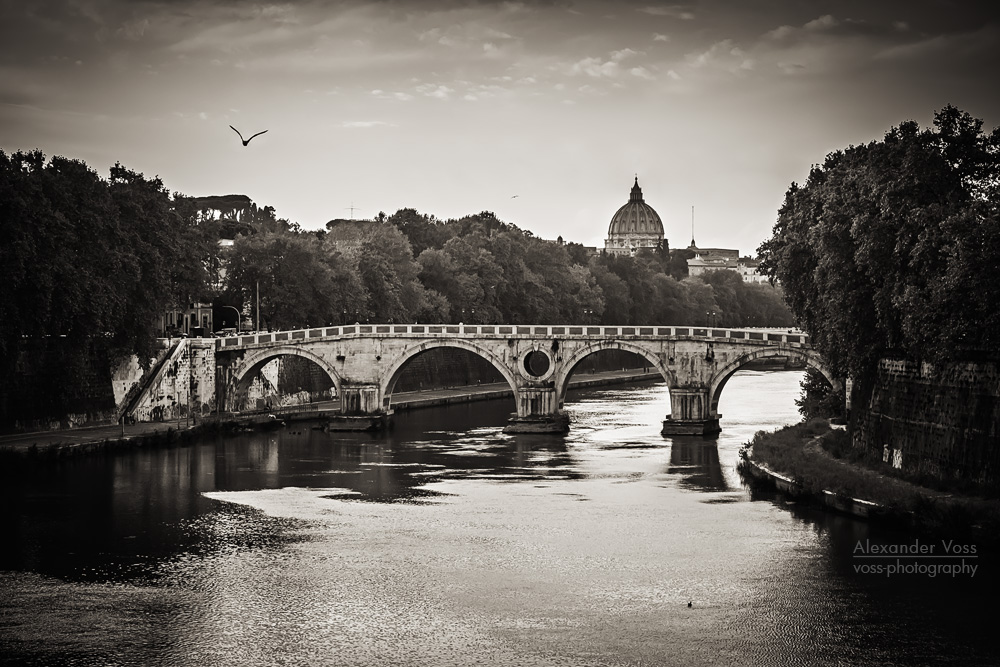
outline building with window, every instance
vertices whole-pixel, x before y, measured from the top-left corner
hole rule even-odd
[[[211,334],[214,330],[213,312],[211,304],[195,302],[167,310],[162,316],[160,329],[164,336],[184,334],[201,336]]]
[[[707,248],[696,248],[692,240],[692,245],[687,249],[695,252],[694,257],[687,260],[688,272],[689,276],[698,276],[714,270],[731,270],[738,273],[744,282],[753,283],[763,283],[768,281],[767,277],[762,275],[758,271],[759,262],[749,257],[739,257],[739,251],[735,249]]]

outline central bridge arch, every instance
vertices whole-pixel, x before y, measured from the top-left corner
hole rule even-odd
[[[561,368],[556,374],[554,380],[559,406],[563,405],[571,376],[575,367],[588,356],[605,350],[621,350],[633,353],[648,361],[651,368],[655,368],[661,375],[666,383],[672,387],[677,384],[676,375],[663,362],[659,355],[648,347],[625,340],[610,340],[606,339],[590,343],[576,350],[561,363]]]
[[[448,339],[446,340],[428,340],[407,348],[400,353],[393,361],[383,376],[381,387],[381,394],[387,408],[391,403],[391,396],[396,384],[402,373],[404,366],[411,360],[423,353],[436,348],[456,348],[465,350],[482,358],[491,364],[507,382],[511,389],[516,395],[517,381],[509,367],[496,355],[484,347],[461,339]]]

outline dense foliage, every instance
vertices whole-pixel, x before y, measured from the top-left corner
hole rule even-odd
[[[0,356],[8,367],[14,361],[23,337],[59,336],[78,349],[99,344],[112,353],[148,352],[157,334],[157,319],[172,300],[186,300],[205,286],[211,256],[216,253],[217,231],[210,226],[194,224],[194,211],[185,200],[171,198],[159,178],[149,179],[116,164],[106,181],[82,162],[54,156],[48,163],[40,152],[6,154],[0,151],[0,267],[3,288],[0,292]]]
[[[48,163],[39,151],[0,155],[0,386],[0,408],[7,405],[9,396],[21,390],[10,382],[22,348],[29,344],[59,361],[52,366],[63,381],[88,372],[85,359],[113,359],[134,353],[148,360],[158,331],[158,319],[170,302],[187,299],[205,288],[219,234],[211,225],[195,225],[194,210],[189,201],[171,197],[158,178],[149,179],[116,164],[104,180],[82,162],[54,156]],[[58,405],[62,388],[70,383],[54,381],[46,399]],[[51,369],[35,369],[42,376]]]
[[[794,322],[778,291],[769,285],[745,284],[736,272],[720,271],[699,278],[673,277],[677,264],[665,248],[629,258],[590,254],[582,245],[541,240],[487,212],[445,221],[405,208],[390,216],[381,214],[373,221],[333,220],[323,232],[305,232],[291,228],[240,235],[226,259],[229,268],[225,298],[235,304],[252,304],[259,287],[261,327],[276,329],[359,322],[571,323],[638,324],[715,324],[719,326],[789,326]]]
[[[804,185],[791,184],[772,234],[759,249],[762,270],[780,280],[797,321],[812,334],[812,342],[837,373],[867,385],[881,357],[899,357],[936,362],[962,360],[1000,352],[1000,226],[997,211],[1000,176],[1000,129],[984,134],[981,121],[949,105],[935,115],[934,128],[921,130],[915,122],[905,122],[891,129],[882,140],[830,153],[822,165],[814,167]]]

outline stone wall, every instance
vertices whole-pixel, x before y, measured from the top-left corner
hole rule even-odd
[[[215,409],[215,370],[214,341],[210,340],[204,342],[194,339],[182,339],[166,360],[162,367],[143,389],[142,395],[128,417],[135,421],[167,421],[195,416],[211,414]]]
[[[855,400],[852,421],[855,446],[880,456],[886,462],[908,471],[926,474],[936,478],[966,480],[988,488],[1000,488],[1000,367],[995,363],[965,363],[936,368],[928,364],[884,359],[880,364],[877,379],[867,408],[859,409]]]
[[[111,379],[110,363],[105,355],[95,350],[84,353],[70,348],[66,340],[59,337],[47,337],[25,341],[15,364],[14,374],[5,387],[0,387],[0,430],[11,431],[67,428],[91,424],[110,423],[114,418],[116,405]]]

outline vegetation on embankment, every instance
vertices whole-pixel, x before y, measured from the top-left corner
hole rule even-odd
[[[985,541],[994,541],[1000,534],[1000,499],[955,493],[938,482],[934,488],[920,485],[906,478],[906,474],[880,462],[875,462],[858,454],[848,454],[852,449],[848,432],[842,429],[831,429],[825,420],[813,419],[772,432],[758,432],[742,453],[747,460],[794,480],[800,490],[799,496],[819,499],[826,490],[843,498],[864,500],[880,506],[873,516],[929,533],[969,534]],[[742,461],[738,467],[746,475],[753,472]]]

